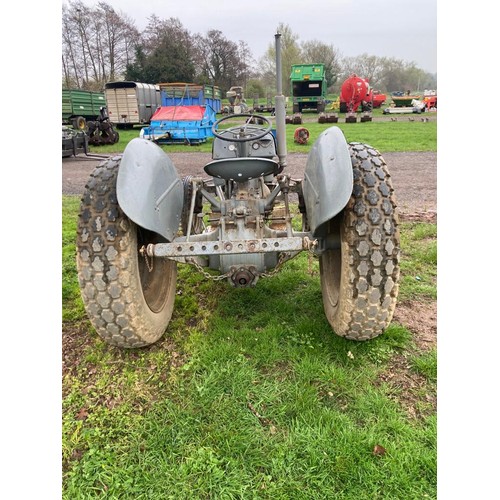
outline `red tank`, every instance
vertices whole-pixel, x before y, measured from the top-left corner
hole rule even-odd
[[[355,112],[360,105],[364,102],[371,109],[365,109],[370,111],[373,106],[373,92],[367,80],[357,76],[358,75],[352,74],[342,85],[340,95],[340,100],[341,112],[345,107],[345,112]]]

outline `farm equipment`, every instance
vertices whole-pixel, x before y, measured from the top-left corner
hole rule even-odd
[[[417,94],[412,94],[409,90],[405,92],[401,91],[396,91],[392,93],[391,98],[395,107],[409,107],[413,106],[413,101],[415,100],[419,101],[421,99],[421,95]]]
[[[338,117],[337,113],[320,113],[318,117],[318,123],[337,123],[338,121]]]
[[[254,97],[253,108],[253,112],[261,113],[266,112],[270,112],[268,113],[274,114],[275,108],[273,101],[272,96],[269,92],[266,98],[266,104],[263,104],[259,103],[259,99],[257,94]]]
[[[303,179],[294,179],[287,172],[285,101],[281,85],[281,34],[275,34],[277,84],[275,130],[267,117],[246,113],[224,116],[212,125],[213,140],[212,159],[203,169],[208,178],[193,175],[180,178],[169,156],[152,141],[136,138],[128,144],[123,154],[102,162],[91,175],[81,202],[77,234],[77,264],[79,284],[87,314],[97,333],[109,344],[126,348],[146,346],[155,342],[165,333],[172,315],[176,295],[177,265],[191,265],[207,279],[226,280],[229,289],[257,286],[260,279],[271,279],[291,259],[304,252],[318,259],[323,306],[326,318],[335,333],[348,339],[367,340],[380,335],[391,322],[398,293],[400,241],[394,194],[387,166],[379,152],[371,146],[357,142],[348,143],[339,127],[333,126],[323,131],[311,147]],[[295,198],[301,221],[293,221],[291,205]]]
[[[84,130],[80,130],[68,126],[62,125],[62,157],[65,158],[77,155],[83,153],[87,154],[89,149],[88,146],[88,137]]]
[[[211,85],[201,85],[193,83],[159,83],[161,98],[161,106],[206,106],[212,108],[217,113],[221,111],[221,92],[219,87]]]
[[[80,130],[85,130],[87,126],[87,121],[92,120],[96,120],[100,115],[100,111],[101,107],[106,106],[105,94],[98,92],[94,92],[76,89],[62,89],[62,125],[71,126],[75,129]]]
[[[216,111],[209,106],[191,105],[179,105],[177,106],[163,106],[158,109],[152,117],[150,126],[141,128],[140,137],[157,143],[168,144],[173,144],[177,143],[186,144],[198,144],[206,142],[209,137],[213,137],[212,130],[212,126],[216,120]]]
[[[426,106],[425,102],[421,101],[417,99],[412,99],[409,106],[391,106],[383,110],[383,114],[397,114],[420,113],[425,112]]]
[[[111,144],[116,144],[119,140],[119,133],[115,131],[107,113],[106,107],[101,107],[99,116],[97,120],[87,122],[87,132],[89,139],[89,144],[96,146]]]
[[[285,120],[286,124],[302,124],[302,114],[300,113],[295,113],[292,115],[286,115]]]
[[[229,102],[229,106],[225,106],[222,111],[227,114],[228,113],[233,114],[248,113],[248,106],[244,97],[243,87],[239,86],[232,86],[226,93],[226,97]]]
[[[102,159],[109,157],[105,155],[93,154],[89,153],[89,138],[86,131],[73,128],[73,127],[62,125],[62,158],[67,158],[73,156],[77,156],[83,153],[88,159]]]
[[[325,111],[327,87],[324,64],[299,64],[292,65],[290,78],[291,83],[293,106],[293,113],[302,113],[303,110],[314,110],[319,113]]]
[[[372,108],[375,109],[381,108],[381,107],[385,102],[387,98],[386,94],[384,94],[377,90],[373,90],[372,95]]]
[[[423,102],[424,102],[427,111],[433,111],[437,110],[437,94],[436,90],[424,90]]]
[[[149,123],[152,116],[161,103],[160,89],[158,85],[138,82],[126,81],[118,81],[105,83],[105,95],[107,104],[109,119],[118,129],[132,128],[136,125],[144,125]]]
[[[374,107],[380,107],[385,100],[385,94],[374,93],[367,80],[356,75],[357,74],[353,74],[342,83],[340,94],[340,112],[347,113],[346,118],[346,122],[356,122],[357,118],[355,114],[359,107],[364,113],[360,121],[372,121],[371,113]]]

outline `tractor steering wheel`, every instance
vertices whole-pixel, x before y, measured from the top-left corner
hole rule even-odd
[[[233,114],[221,118],[214,123],[212,127],[212,132],[214,136],[222,140],[232,142],[237,142],[241,143],[260,139],[270,132],[272,124],[267,118],[261,115],[256,115],[248,113],[244,113],[240,114]],[[217,132],[216,127],[221,123],[227,120],[241,117],[248,117],[244,125],[237,126],[226,129],[224,129],[222,133]],[[249,124],[251,118],[257,118],[262,120],[268,125],[265,129],[258,127]],[[229,137],[226,133],[227,132],[233,133],[233,137]]]

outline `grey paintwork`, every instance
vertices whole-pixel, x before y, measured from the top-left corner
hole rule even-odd
[[[178,230],[183,206],[184,188],[173,164],[165,152],[154,143],[140,138],[135,138],[126,146],[119,168],[117,183],[117,191],[118,203],[127,216],[138,225],[161,235],[169,241],[173,240]]]
[[[330,220],[344,208],[352,194],[353,182],[353,174],[349,150],[344,135],[338,127],[333,126],[321,133],[313,145],[308,157],[302,186],[308,219],[312,233],[316,237],[321,235],[321,226]]]
[[[279,164],[272,160],[265,158],[248,158],[234,158],[215,160],[207,164],[204,168],[205,172],[212,176],[227,180],[233,180],[236,182],[246,182],[246,181],[271,174],[276,175],[279,170]]]

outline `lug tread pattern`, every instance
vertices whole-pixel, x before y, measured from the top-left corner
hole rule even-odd
[[[399,286],[400,266],[400,247],[397,208],[391,178],[385,162],[379,152],[370,146],[359,143],[349,143],[354,177],[353,193],[344,211],[341,227],[341,269],[333,269],[333,260],[326,257],[320,257],[321,274],[325,312],[332,327],[337,334],[353,340],[368,340],[381,334],[391,322],[396,304]],[[340,272],[340,285],[337,291],[338,303],[332,304],[329,300],[330,293],[325,293],[325,288],[334,286],[329,273]]]
[[[119,207],[116,194],[116,182],[121,156],[115,156],[98,165],[91,175],[82,198],[77,231],[77,262],[78,278],[82,297],[87,314],[98,335],[110,345],[127,348],[135,348],[152,344],[163,334],[171,316],[173,306],[158,314],[153,313],[145,302],[140,281],[137,262],[136,226],[128,218]],[[175,284],[176,270],[175,264],[170,278]]]

